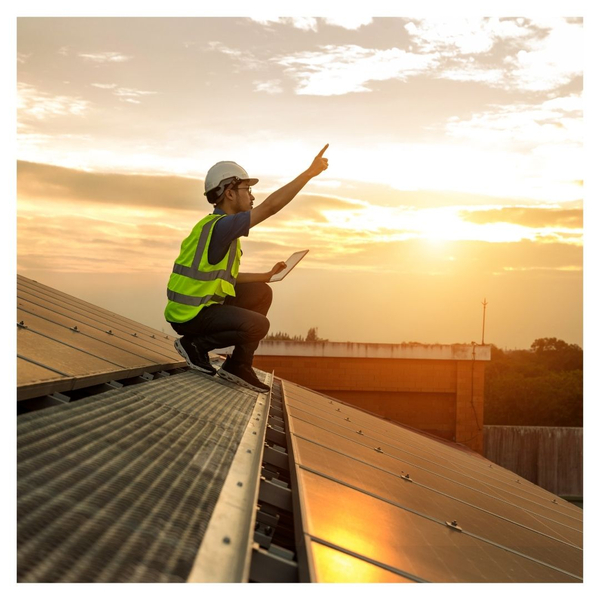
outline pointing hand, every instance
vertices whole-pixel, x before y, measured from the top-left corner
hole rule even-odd
[[[322,149],[316,156],[308,170],[311,177],[315,177],[328,168],[328,159],[323,157],[323,156],[329,145],[330,144],[326,144]]]

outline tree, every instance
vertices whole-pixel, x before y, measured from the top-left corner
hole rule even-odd
[[[310,328],[307,334],[306,339],[307,342],[315,342],[319,340],[318,335],[318,329],[314,327]]]
[[[486,368],[485,385],[485,423],[493,425],[582,426],[583,415],[583,350],[575,344],[569,344],[556,338],[538,338],[531,345],[531,350],[502,351],[492,345],[491,360]]]
[[[537,338],[531,345],[531,349],[535,354],[541,364],[543,364],[552,371],[558,371],[583,370],[583,350],[577,344],[569,344],[563,340],[553,337],[551,338]]]

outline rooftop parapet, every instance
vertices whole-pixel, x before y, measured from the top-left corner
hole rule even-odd
[[[256,351],[256,355],[269,356],[298,356],[393,359],[458,360],[467,361],[489,361],[491,357],[491,345],[463,344],[429,344],[411,343],[389,344],[342,342],[301,342],[274,340],[267,341],[263,340]]]

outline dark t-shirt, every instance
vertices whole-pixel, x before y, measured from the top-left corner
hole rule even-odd
[[[222,260],[226,254],[230,246],[232,241],[242,236],[248,237],[250,228],[250,210],[232,215],[228,215],[223,218],[219,219],[214,228],[208,252],[208,259],[211,264],[216,264]],[[225,215],[226,213],[216,207],[213,214],[218,214]]]

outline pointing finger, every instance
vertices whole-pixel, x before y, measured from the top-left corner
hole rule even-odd
[[[317,156],[318,158],[323,156],[323,155],[327,149],[329,145],[328,142],[319,153]]]

